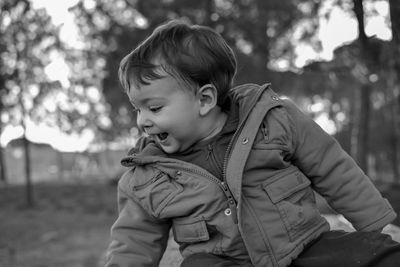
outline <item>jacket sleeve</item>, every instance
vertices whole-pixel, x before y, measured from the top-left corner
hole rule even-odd
[[[162,256],[167,246],[170,224],[167,222],[160,222],[156,221],[130,196],[125,191],[123,180],[121,178],[118,188],[118,203],[119,215],[111,230],[111,241],[107,253],[105,267],[124,267],[139,266],[143,267],[158,266]]]
[[[396,215],[387,200],[382,197],[380,193],[369,179],[350,156],[342,149],[338,142],[321,128],[308,116],[302,113],[293,103],[286,101],[285,105],[289,114],[288,118],[292,127],[292,161],[310,180],[313,186],[313,189],[319,193],[325,198],[332,208],[349,220],[357,230],[367,231],[378,230],[380,229],[395,219]]]

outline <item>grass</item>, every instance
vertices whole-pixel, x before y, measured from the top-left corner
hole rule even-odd
[[[54,184],[49,183],[35,184],[34,189],[35,207],[27,208],[25,201],[25,189],[21,186],[6,186],[0,187],[0,267],[97,267],[103,265],[106,249],[108,245],[110,228],[117,215],[116,196],[116,189],[115,185],[95,182],[75,184],[60,183]],[[176,244],[170,238],[170,243],[160,265],[162,267],[178,267],[181,260]],[[333,228],[351,229],[349,225],[339,217],[331,215],[327,217]],[[384,230],[393,236],[396,240],[400,241],[400,229],[391,225]]]
[[[0,192],[0,237],[0,249],[5,259],[3,264],[9,263],[13,266],[24,267],[50,267],[54,266],[83,267],[99,266],[108,242],[109,229],[116,215],[116,195],[114,187],[99,184],[89,185],[76,185],[64,184],[60,185],[48,184],[41,184],[34,187],[35,206],[31,208],[26,207],[24,196],[24,188],[19,186],[6,188],[2,188]]]
[[[102,266],[104,262],[105,252],[109,242],[110,228],[117,215],[116,196],[116,187],[105,183],[81,184],[38,184],[34,186],[34,192],[35,206],[30,208],[26,206],[24,186],[10,186],[0,188],[0,267],[95,267]],[[177,245],[171,241],[160,266],[169,267],[179,266],[180,260],[177,249]]]

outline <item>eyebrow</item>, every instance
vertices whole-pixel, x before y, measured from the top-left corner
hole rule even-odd
[[[129,100],[130,104],[136,109],[137,109],[135,104],[130,98]]]
[[[163,100],[163,98],[161,97],[155,97],[151,98],[146,98],[140,101],[139,104],[145,105],[149,102],[155,100]],[[135,107],[137,106],[137,102],[136,104],[135,102],[133,99],[129,99],[130,103]]]

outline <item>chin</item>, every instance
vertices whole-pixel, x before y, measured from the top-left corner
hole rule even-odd
[[[172,154],[178,152],[179,152],[178,149],[171,147],[163,147],[162,145],[162,149],[165,153],[170,154]]]

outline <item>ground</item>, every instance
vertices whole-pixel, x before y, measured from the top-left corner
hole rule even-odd
[[[25,194],[25,188],[21,186],[0,186],[0,267],[93,267],[102,266],[105,251],[109,241],[109,230],[117,215],[116,208],[116,189],[114,184],[98,183],[62,184],[35,184],[34,189],[35,206],[31,208],[26,207]],[[170,243],[161,263],[160,267],[178,267],[181,260],[176,244],[170,238]],[[352,229],[340,216],[329,215],[328,220],[334,228]],[[389,226],[385,230],[400,242],[400,229],[394,226]]]
[[[110,228],[117,215],[116,196],[116,187],[105,183],[83,184],[46,184],[34,185],[34,194],[35,206],[31,208],[26,207],[25,194],[25,188],[21,186],[4,186],[0,188],[0,267],[93,267],[102,266],[105,251],[109,241]],[[167,267],[179,266],[180,258],[176,244],[171,241],[160,266]]]

